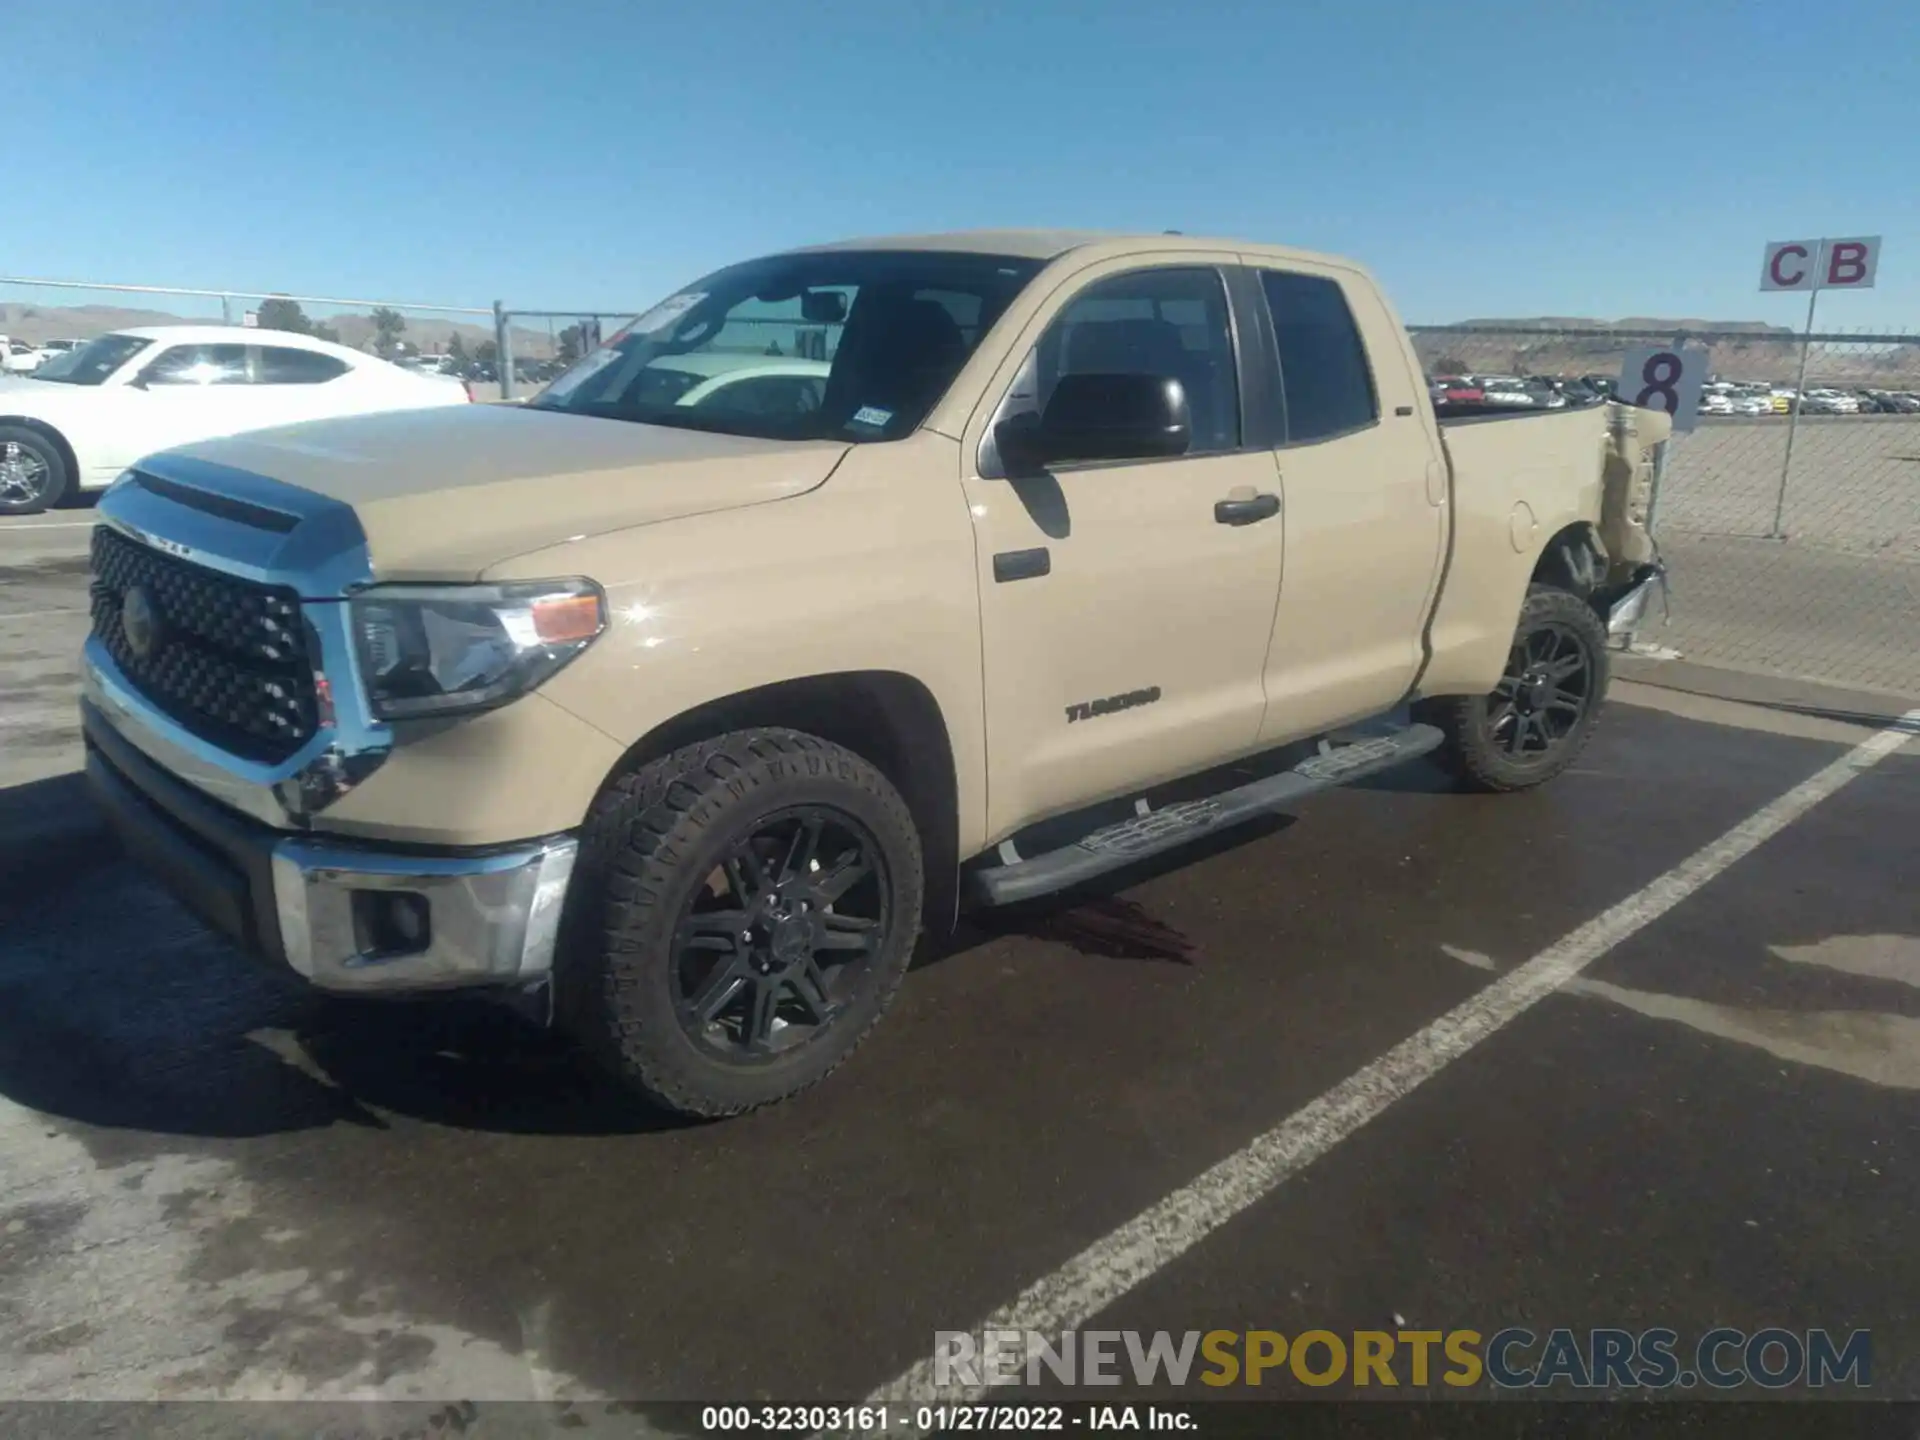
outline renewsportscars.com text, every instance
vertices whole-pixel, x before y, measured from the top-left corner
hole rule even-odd
[[[1272,1330],[1186,1332],[989,1330],[981,1333],[935,1332],[934,1373],[936,1386],[1151,1385],[1227,1387],[1289,1386],[1424,1387],[1435,1384],[1458,1388],[1647,1390],[1708,1388],[1865,1387],[1872,1383],[1870,1331],[1711,1328],[1689,1341],[1673,1329],[1558,1328],[1543,1332],[1508,1326],[1488,1334],[1473,1329],[1334,1332],[1319,1328],[1288,1335]]]

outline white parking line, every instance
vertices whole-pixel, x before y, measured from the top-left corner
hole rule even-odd
[[[1920,710],[1914,710],[1758,811],[1694,855],[1492,983],[1195,1179],[1034,1283],[974,1328],[977,1355],[986,1330],[1033,1330],[1048,1333],[1077,1329],[1462,1056],[1906,743],[1920,728]],[[868,1402],[972,1402],[990,1391],[990,1384],[937,1386],[931,1355],[870,1396]]]
[[[0,535],[29,535],[41,531],[74,528],[84,528],[91,529],[98,522],[92,521],[58,522],[35,524],[0,525]]]

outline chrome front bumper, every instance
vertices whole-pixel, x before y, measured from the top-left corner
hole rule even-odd
[[[426,851],[359,844],[275,829],[237,812],[166,771],[142,750],[94,703],[82,704],[88,779],[96,800],[130,854],[208,924],[263,960],[286,967],[318,988],[334,992],[398,994],[474,986],[522,987],[550,976],[559,924],[578,846],[574,836],[559,835],[475,851]],[[404,906],[417,925],[404,937],[381,918]]]
[[[551,971],[560,918],[577,851],[577,841],[563,838],[476,855],[390,853],[357,846],[295,838],[279,840],[272,849],[271,870],[280,941],[288,966],[316,987],[338,992],[407,992],[479,985],[517,985],[546,978]],[[366,935],[367,908],[395,896],[415,897],[426,918],[424,943],[410,950],[376,949]]]

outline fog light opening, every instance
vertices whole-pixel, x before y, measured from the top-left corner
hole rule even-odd
[[[357,945],[363,955],[374,958],[387,958],[417,954],[425,951],[431,943],[431,911],[426,897],[416,892],[396,890],[356,890],[352,897]]]

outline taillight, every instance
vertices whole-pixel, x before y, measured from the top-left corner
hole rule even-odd
[[[466,399],[469,403],[473,403],[476,399],[472,383],[468,380],[462,380],[462,384]]]

